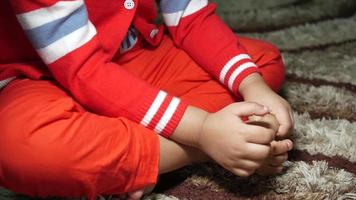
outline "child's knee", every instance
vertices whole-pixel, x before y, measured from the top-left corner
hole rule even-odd
[[[274,54],[279,56],[281,55],[280,51],[278,47],[272,43],[267,41],[263,41],[261,40],[262,45],[261,43],[262,52],[263,51],[267,53],[274,53]]]
[[[40,100],[40,93],[36,93],[36,88],[43,89],[44,85],[33,84],[29,81],[17,81],[0,92],[0,147],[0,184],[18,193],[39,196],[44,196],[56,194],[66,196],[77,196],[84,193],[84,188],[83,183],[77,177],[70,173],[75,166],[71,165],[72,155],[68,150],[71,146],[69,137],[60,139],[56,133],[58,131],[58,127],[68,115],[58,107],[58,103],[69,108],[72,103],[63,98],[59,101],[50,103],[48,99]],[[67,145],[63,145],[63,141],[67,141]],[[64,187],[73,189],[63,190]]]
[[[256,39],[245,37],[240,36],[239,38],[239,42],[243,45],[249,54],[251,55],[255,62],[256,62],[259,57],[264,54],[269,54],[271,53],[275,55],[280,55],[280,51],[279,51],[278,47],[270,42],[264,40]]]
[[[6,121],[5,125],[0,125],[0,184],[18,193],[41,197],[50,196],[56,196],[73,197],[86,196],[93,198],[104,191],[119,193],[123,192],[140,184],[151,181],[150,176],[154,176],[158,163],[158,139],[155,133],[124,118],[113,118],[97,117],[93,115],[67,122],[64,118],[58,120],[54,117],[41,119],[37,118],[31,121],[18,120],[12,112],[1,112],[0,121]],[[150,174],[135,180],[135,173]],[[97,124],[93,125],[93,117],[104,125]],[[34,120],[37,125],[33,129]],[[63,126],[64,122],[69,126]]]
[[[55,194],[61,196],[79,196],[85,194],[84,183],[70,172],[76,166],[70,166],[71,155],[65,152],[68,147],[60,147],[52,143],[50,139],[46,139],[51,136],[44,136],[35,132],[31,133],[26,132],[25,130],[15,129],[11,132],[4,132],[1,128],[0,145],[0,161],[1,165],[0,174],[0,184],[17,193],[41,197],[51,196]],[[33,134],[38,136],[32,137],[17,137],[13,135],[29,136]],[[37,139],[34,137],[41,137],[41,139]],[[64,190],[63,188],[69,188]]]
[[[261,45],[260,48],[261,48],[259,57],[256,61],[256,63],[266,83],[276,92],[280,90],[285,79],[285,67],[281,53],[279,49],[273,44],[265,41],[261,41]]]
[[[285,71],[284,66],[282,61],[280,61],[278,62],[272,63],[269,65],[263,68],[260,68],[260,71],[263,78],[267,85],[269,85],[270,88],[276,92],[279,92],[284,82],[285,78]]]

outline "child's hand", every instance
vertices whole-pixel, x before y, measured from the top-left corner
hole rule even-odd
[[[248,101],[259,103],[267,106],[271,109],[271,113],[275,115],[280,125],[278,131],[276,135],[277,136],[281,138],[286,138],[288,135],[293,126],[293,117],[292,113],[291,108],[288,102],[275,93],[270,89],[269,88],[265,90],[259,90],[259,92],[254,94],[257,96],[251,96],[246,99]]]
[[[265,160],[260,168],[256,170],[256,173],[260,175],[273,175],[278,173],[282,171],[283,167],[282,166],[283,162],[287,161],[288,156],[287,152],[291,150],[293,146],[293,144],[291,140],[287,139],[279,141],[272,141],[271,144],[271,150],[270,154],[266,160]],[[249,119],[247,123],[252,124],[258,125],[266,127],[270,127],[276,132],[277,132],[279,128],[279,124],[276,118],[271,114],[267,114],[263,116],[250,116]]]
[[[208,115],[203,124],[201,133],[199,139],[199,144],[200,148],[219,164],[236,175],[245,177],[252,174],[261,166],[264,161],[270,154],[270,143],[274,140],[275,132],[273,129],[255,125],[250,125],[243,122],[239,117],[254,115],[266,115],[269,111],[267,107],[254,103],[240,102],[242,103],[234,103],[215,113]]]
[[[240,92],[244,98],[245,101],[254,102],[267,106],[271,109],[271,113],[275,115],[280,125],[277,133],[277,137],[286,138],[293,126],[294,122],[291,108],[288,102],[278,95],[268,87],[261,77],[257,74],[253,74],[245,78],[246,79],[240,87]]]
[[[269,157],[265,160],[260,168],[256,170],[256,173],[263,176],[272,175],[279,173],[283,170],[283,168],[282,164],[286,161],[288,157],[288,153],[287,152],[291,150],[293,146],[293,144],[291,140],[287,139],[279,141],[272,141],[271,144],[271,152]]]

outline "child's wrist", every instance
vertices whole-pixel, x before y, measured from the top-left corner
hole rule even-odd
[[[257,73],[252,73],[244,78],[241,82],[239,86],[238,90],[240,94],[246,93],[246,91],[250,90],[252,84],[253,85],[258,84],[262,81],[263,81],[262,77]]]
[[[210,113],[203,111],[205,112],[200,112],[196,113],[197,115],[197,116],[194,121],[195,124],[194,125],[190,130],[190,134],[193,135],[193,140],[190,146],[194,147],[200,150],[202,150],[202,146],[201,141],[202,143],[202,137],[204,137],[204,129],[206,121],[210,114]]]
[[[179,143],[190,146],[201,149],[200,148],[200,143],[199,139],[204,125],[205,120],[209,113],[201,109],[192,106],[188,106],[188,107],[183,117],[178,126],[174,132],[171,137],[171,139]]]
[[[250,95],[248,94],[253,94],[257,92],[259,90],[261,90],[270,89],[264,81],[260,74],[256,73],[253,73],[246,77],[241,83],[238,90],[242,97],[245,99]]]
[[[197,148],[198,148],[203,151],[203,148],[204,144],[202,144],[204,135],[204,129],[206,125],[206,122],[210,114],[211,113],[207,113],[204,117],[201,124],[198,134]]]

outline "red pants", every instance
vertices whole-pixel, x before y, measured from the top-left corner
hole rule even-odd
[[[88,112],[53,82],[44,80],[36,81],[25,79],[20,79],[13,82],[0,92],[0,184],[18,193],[40,196],[79,196],[86,195],[92,198],[99,194],[117,194],[137,189],[156,182],[158,174],[159,148],[158,137],[153,131],[147,129],[124,118],[112,118],[101,116]],[[135,50],[114,61],[151,84],[179,97],[190,104],[212,112],[236,101],[227,90],[200,67],[183,51],[174,47],[171,41],[167,36],[157,49],[141,49]],[[265,80],[275,91],[281,87],[284,77],[284,70],[279,51],[269,43],[245,38],[241,38],[241,42],[247,49],[253,60],[259,67]]]

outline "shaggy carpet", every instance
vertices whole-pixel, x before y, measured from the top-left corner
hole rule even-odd
[[[294,110],[295,127],[291,137],[295,143],[294,149],[290,152],[289,159],[285,164],[285,170],[279,175],[267,177],[254,176],[247,178],[238,178],[215,164],[203,164],[186,167],[178,171],[161,176],[154,193],[143,198],[147,200],[155,200],[210,199],[214,200],[225,199],[311,199],[315,200],[328,199],[356,199],[356,0],[350,0],[234,0],[214,0],[219,6],[218,13],[232,29],[242,35],[268,40],[276,45],[281,49],[287,69],[287,76],[286,83],[281,93],[291,104]],[[28,197],[17,195],[2,188],[0,192],[0,199],[15,199],[28,200]],[[105,199],[115,199],[115,197],[108,197]]]

